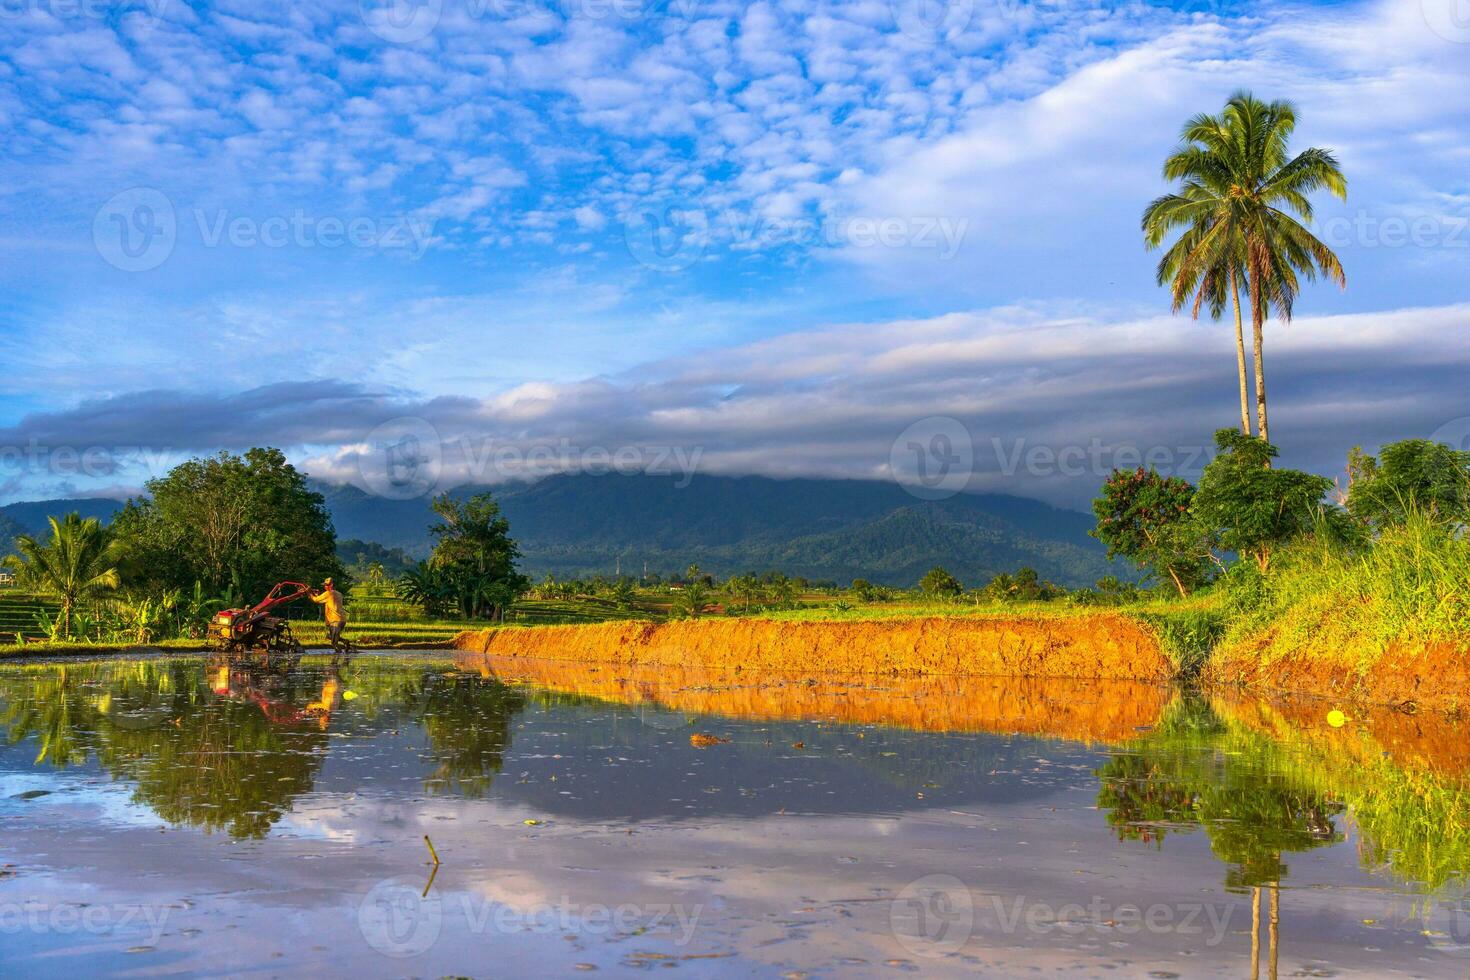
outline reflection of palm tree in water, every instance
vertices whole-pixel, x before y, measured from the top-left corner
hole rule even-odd
[[[329,745],[325,731],[342,702],[346,683],[336,667],[283,670],[223,662],[146,660],[0,672],[0,719],[12,743],[34,737],[39,749],[36,761],[62,768],[95,759],[117,779],[135,783],[134,798],[166,820],[244,838],[264,837],[301,795],[311,791]],[[501,767],[511,739],[511,717],[525,706],[522,694],[493,680],[395,668],[351,671],[352,686],[365,696],[356,721],[370,725],[379,712],[402,716],[426,730],[435,767],[425,783],[431,791],[480,796]]]
[[[447,676],[428,672],[398,691],[405,708],[423,729],[429,740],[430,752],[437,767],[425,780],[425,791],[432,794],[456,794],[471,798],[481,798],[501,769],[512,738],[511,721],[526,705],[522,693],[497,681],[470,674]]]
[[[1280,901],[1279,884],[1290,872],[1281,855],[1330,845],[1343,839],[1331,820],[1344,806],[1292,785],[1263,760],[1241,751],[1222,751],[1223,724],[1199,704],[1175,706],[1153,735],[1129,746],[1129,752],[1115,756],[1097,774],[1100,780],[1098,803],[1121,840],[1143,840],[1161,848],[1166,834],[1204,828],[1215,856],[1228,865],[1224,886],[1231,890],[1251,889],[1253,927],[1251,952],[1253,980],[1259,977],[1262,889],[1269,893],[1268,976],[1277,978]]]
[[[295,732],[289,744],[256,703],[209,695],[220,675],[211,672],[207,686],[201,665],[197,662],[136,661],[0,674],[0,701],[4,701],[4,721],[12,742],[34,736],[41,745],[37,760],[61,768],[85,763],[90,755],[116,779],[135,783],[134,799],[171,823],[226,830],[235,837],[263,837],[297,797],[310,790],[328,744],[315,717],[309,729]]]

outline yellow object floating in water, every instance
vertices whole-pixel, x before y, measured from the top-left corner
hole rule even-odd
[[[356,692],[349,690],[342,692],[342,700],[348,701],[356,699],[358,696]]]
[[[524,819],[524,824],[528,826],[536,826],[541,825],[542,821],[535,819]]]
[[[1337,709],[1328,711],[1327,720],[1330,726],[1335,728],[1339,728],[1343,726],[1347,719],[1343,712]]]

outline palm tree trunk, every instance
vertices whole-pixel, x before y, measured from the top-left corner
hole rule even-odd
[[[1262,441],[1270,442],[1263,357],[1263,326],[1261,318],[1257,317],[1253,325],[1254,362],[1258,433]]]
[[[1270,899],[1268,943],[1269,947],[1268,956],[1269,980],[1278,980],[1279,926],[1279,882],[1273,882],[1270,886]]]
[[[1258,434],[1262,441],[1269,442],[1269,435],[1263,353],[1263,329],[1265,314],[1262,304],[1261,289],[1262,270],[1256,269],[1250,278],[1250,289],[1252,305],[1254,371],[1255,375],[1255,389],[1257,408]]]
[[[1231,271],[1231,286],[1235,317],[1235,334],[1237,353],[1242,433],[1248,436],[1251,434],[1246,356],[1239,285],[1236,271]]]
[[[1245,325],[1241,321],[1241,284],[1233,268],[1230,272],[1230,294],[1235,302],[1235,366],[1241,376],[1241,432],[1251,436],[1251,399],[1245,372]]]
[[[1252,927],[1250,980],[1258,980],[1259,976],[1260,955],[1261,909],[1261,888],[1255,885],[1252,889]]]

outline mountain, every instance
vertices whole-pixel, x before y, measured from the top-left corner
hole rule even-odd
[[[59,516],[75,511],[85,517],[96,517],[105,523],[123,506],[121,501],[103,498],[76,498],[41,501],[21,502],[0,506],[0,557],[14,552],[13,538],[21,534],[41,535],[49,533],[48,520],[49,516]]]
[[[1086,534],[1093,525],[1092,517],[1015,496],[963,494],[938,502],[920,501],[892,482],[695,475],[686,485],[675,476],[556,476],[493,489],[525,554],[521,565],[529,575],[641,574],[644,568],[664,574],[695,564],[717,576],[770,569],[844,583],[857,576],[886,584],[910,586],[933,565],[942,564],[967,584],[981,584],[997,573],[1030,564],[1046,578],[1068,585],[1088,584],[1113,571],[1100,546]],[[421,556],[428,553],[427,525],[433,521],[427,500],[393,501],[372,497],[352,486],[317,486],[326,497],[339,537],[373,541]]]
[[[49,516],[61,516],[74,511],[80,513],[83,518],[97,518],[105,523],[123,506],[123,502],[106,498],[68,498],[62,499],[13,503],[0,507],[0,515],[15,523],[20,529],[19,533],[39,534],[47,531]]]
[[[524,553],[522,568],[531,577],[642,574],[644,568],[666,575],[694,563],[716,576],[772,570],[844,584],[857,576],[888,585],[911,586],[931,567],[942,564],[968,586],[983,584],[996,574],[1030,564],[1045,578],[1074,587],[1118,571],[1106,561],[1102,547],[1087,535],[1093,524],[1091,516],[1012,496],[964,494],[926,503],[892,482],[699,475],[689,479],[656,475],[553,476],[531,483],[492,488]],[[315,484],[331,511],[339,540],[356,539],[424,557],[430,549],[427,527],[435,521],[427,499],[392,500],[371,496],[351,485]],[[115,500],[80,499],[22,503],[0,507],[0,535],[7,519],[32,534],[44,528],[46,515],[72,511],[107,519],[122,505]],[[467,495],[477,488],[459,488],[456,495]]]

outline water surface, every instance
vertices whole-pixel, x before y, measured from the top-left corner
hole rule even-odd
[[[1470,860],[1470,747],[1454,723],[1378,712],[1329,726],[1324,705],[1233,702],[1140,685],[987,680],[785,679],[426,654],[266,669],[182,657],[0,667],[0,953],[7,975],[177,974],[528,975],[677,970],[705,976],[896,975],[1251,976],[1385,976],[1466,976],[1470,969],[1470,912],[1462,912]]]

